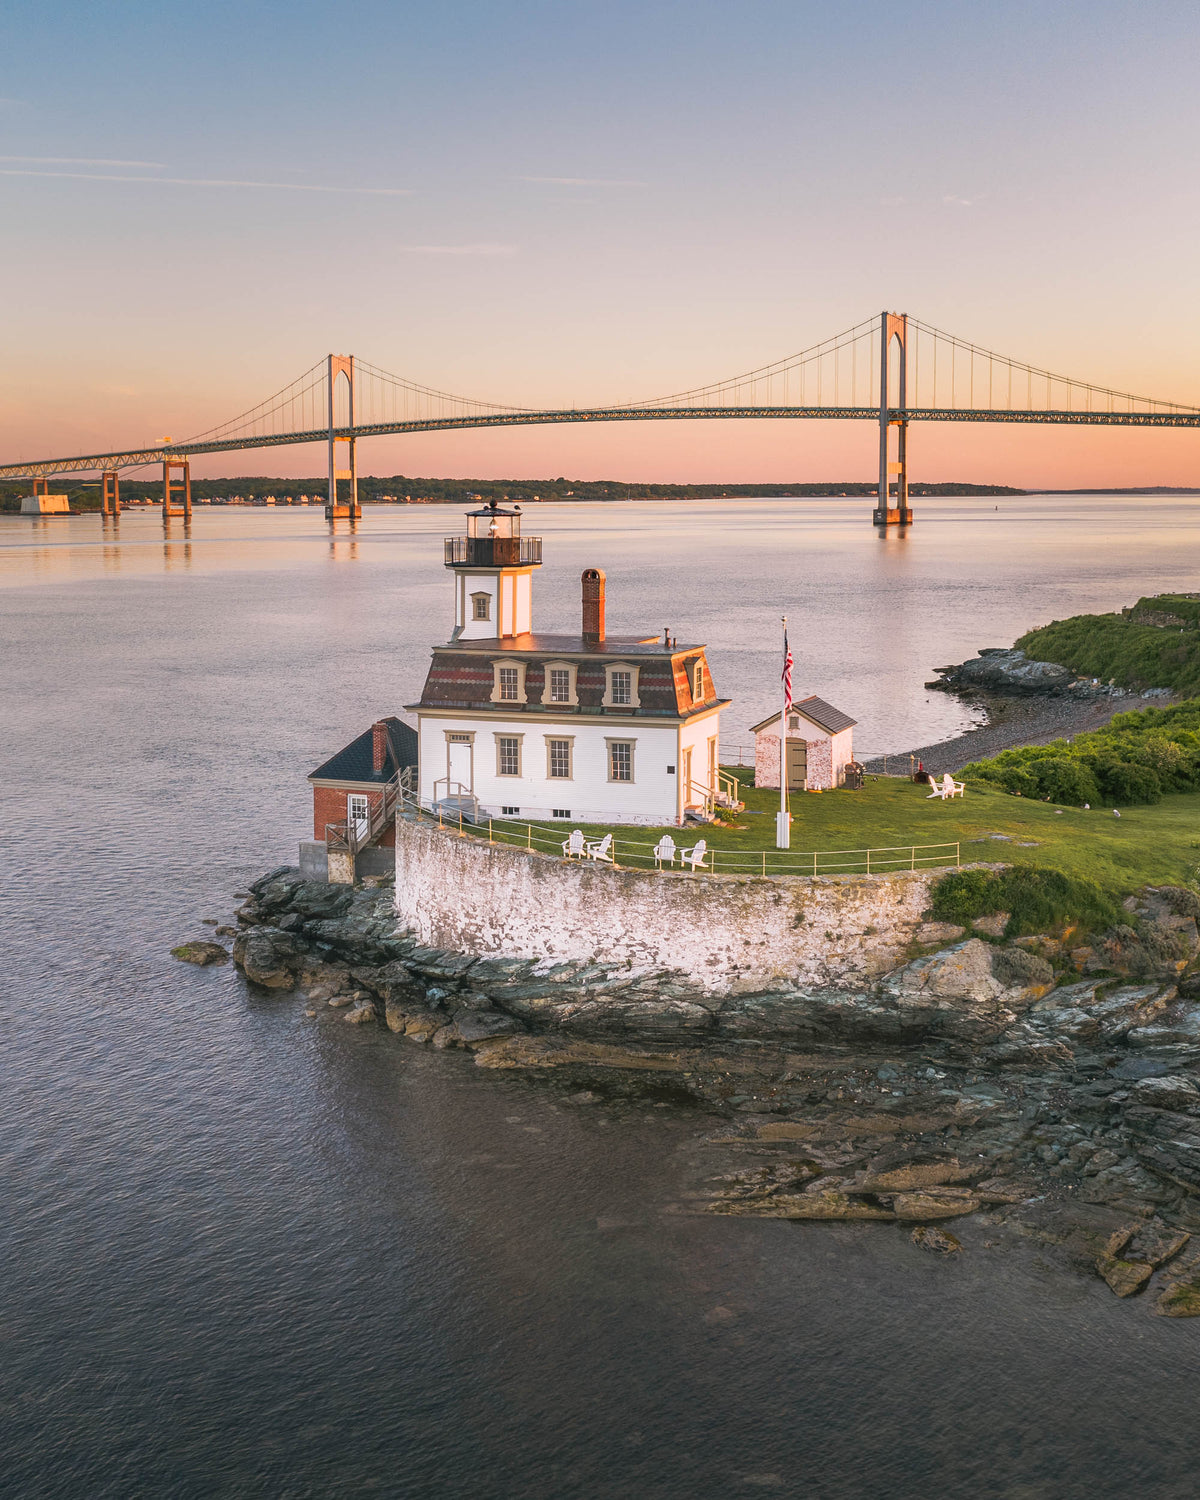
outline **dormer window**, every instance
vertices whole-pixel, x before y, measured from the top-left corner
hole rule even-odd
[[[544,704],[568,705],[577,706],[578,702],[576,687],[577,667],[575,663],[562,661],[545,663],[545,683],[542,700]]]
[[[695,703],[703,702],[706,696],[704,685],[704,666],[702,660],[698,660],[694,663],[692,675],[692,696]]]
[[[493,703],[523,704],[527,701],[526,688],[526,662],[493,662],[494,677],[492,699]]]
[[[606,688],[602,706],[622,708],[637,708],[640,703],[638,691],[638,668],[625,663],[617,663],[606,666]]]
[[[472,613],[472,618],[477,621],[485,621],[490,619],[491,597],[488,592],[476,592],[471,595]]]

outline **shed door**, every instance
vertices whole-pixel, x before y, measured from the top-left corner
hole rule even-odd
[[[787,777],[789,790],[806,790],[806,743],[801,740],[788,739],[787,744]]]

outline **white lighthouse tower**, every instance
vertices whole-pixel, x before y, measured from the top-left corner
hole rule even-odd
[[[610,637],[605,628],[605,574],[596,567],[582,571],[579,633],[533,632],[531,576],[542,560],[541,537],[521,537],[521,511],[492,504],[467,514],[467,535],[445,538],[444,562],[455,578],[455,625],[448,643],[435,647],[421,700],[409,706],[418,717],[420,801],[469,818],[515,818],[653,825],[683,822],[688,813],[707,812],[727,793],[719,769],[719,717],[727,701],[717,697],[702,644],[682,645],[670,634]]]
[[[467,535],[445,539],[445,565],[454,571],[456,620],[452,641],[512,638],[532,634],[532,570],[541,565],[541,537],[521,537],[521,508],[506,510],[493,501],[484,509],[467,513]]]

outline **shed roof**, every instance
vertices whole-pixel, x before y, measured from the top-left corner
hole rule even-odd
[[[831,735],[856,726],[857,722],[819,697],[812,695],[804,699],[794,702],[791,707],[792,711],[800,714]],[[751,732],[756,734],[778,723],[780,715],[776,712],[751,728]]]
[[[388,731],[388,752],[382,772],[373,771],[373,725],[312,772],[307,779],[353,783],[387,782],[402,768],[417,764],[417,734],[413,728],[392,715],[383,719]]]

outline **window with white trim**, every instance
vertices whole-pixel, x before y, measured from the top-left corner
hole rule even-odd
[[[609,780],[613,782],[633,782],[633,742],[628,740],[608,740],[608,754]]]
[[[636,708],[640,706],[638,689],[639,669],[631,664],[619,662],[605,665],[605,693],[602,706],[615,707]]]
[[[704,668],[702,660],[697,660],[693,667],[692,695],[694,702],[703,702],[705,698],[704,677]]]
[[[527,665],[524,661],[494,660],[492,664],[494,673],[493,688],[491,697],[493,702],[514,703],[523,703],[527,702],[526,687],[526,669]]]
[[[547,738],[548,774],[549,779],[572,779],[572,759],[573,741],[569,738]]]
[[[549,701],[556,703],[569,703],[573,701],[572,684],[572,674],[570,668],[561,668],[555,667],[548,670]]]

